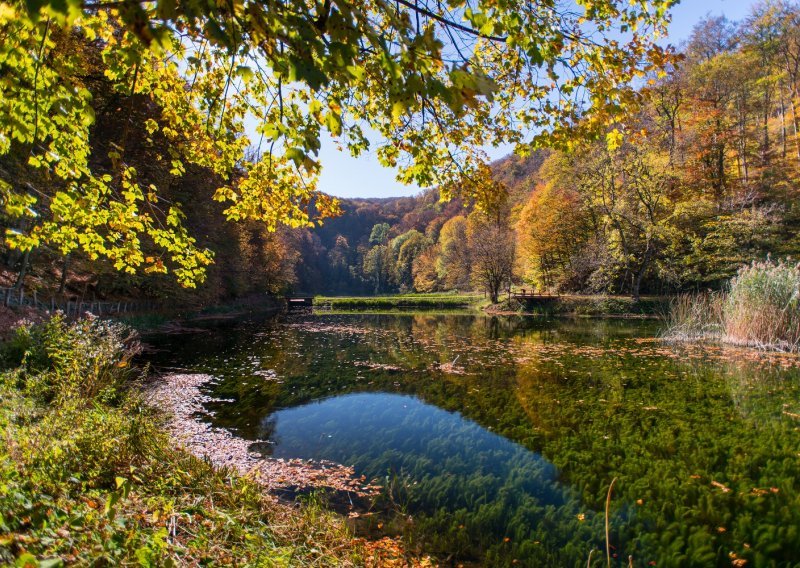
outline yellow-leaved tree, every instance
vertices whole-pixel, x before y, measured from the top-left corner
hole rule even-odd
[[[164,188],[131,165],[131,134],[126,127],[112,144],[97,148],[92,139],[98,77],[119,103],[118,113],[130,113],[125,101],[135,100],[157,110],[145,123],[146,139],[155,142],[147,160],[169,165],[169,175],[177,180],[192,166],[208,167],[221,181],[213,199],[224,202],[229,219],[263,221],[272,230],[280,225],[305,226],[338,210],[336,200],[317,192],[320,140],[326,132],[355,156],[369,149],[368,131],[382,138],[375,151],[383,164],[398,167],[400,180],[477,193],[478,202],[491,199],[477,179],[486,171],[483,146],[513,143],[522,151],[541,144],[570,145],[572,140],[598,135],[636,104],[635,78],[663,68],[672,55],[654,43],[675,0],[632,2],[624,0],[502,0],[310,0],[201,2],[196,0],[3,0],[0,4],[0,157],[13,157],[14,166],[0,167],[0,197],[8,244],[25,251],[47,243],[66,254],[78,249],[91,258],[108,258],[119,271],[171,271],[187,287],[202,281],[213,254],[199,246],[184,225],[181,204],[165,200]],[[33,173],[20,183],[19,167]]]

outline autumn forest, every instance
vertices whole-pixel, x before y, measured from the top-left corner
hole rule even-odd
[[[512,156],[492,164],[493,177],[504,190],[504,198],[489,217],[461,203],[439,204],[434,190],[415,198],[345,203],[345,218],[333,220],[307,237],[303,258],[317,258],[317,270],[302,272],[299,287],[327,293],[463,290],[481,282],[479,272],[486,268],[482,246],[493,246],[485,255],[508,265],[505,280],[563,292],[627,294],[665,294],[722,286],[742,264],[768,256],[797,256],[800,245],[797,236],[800,221],[796,190],[800,173],[800,141],[796,116],[800,73],[800,9],[764,3],[743,23],[714,18],[699,23],[681,53],[681,61],[663,77],[651,77],[642,88],[642,109],[619,127],[619,138],[579,144],[567,151],[539,151],[526,158]]]
[[[799,253],[796,185],[800,174],[800,108],[800,9],[776,2],[759,5],[744,22],[732,22],[720,17],[702,20],[667,71],[642,78],[635,112],[596,142],[577,141],[557,150],[535,150],[527,157],[511,156],[491,164],[492,201],[475,208],[475,197],[456,188],[432,189],[410,198],[342,200],[340,213],[315,228],[280,228],[274,232],[257,221],[225,223],[224,207],[211,200],[218,184],[213,169],[194,164],[163,189],[166,201],[183,204],[187,233],[197,237],[196,249],[214,251],[206,283],[193,293],[181,292],[172,278],[154,271],[120,276],[112,264],[80,250],[65,255],[50,245],[23,252],[4,246],[7,285],[40,287],[46,290],[107,297],[186,297],[187,301],[220,301],[260,291],[366,295],[401,291],[500,290],[514,283],[548,291],[617,294],[661,294],[720,287],[744,263],[771,255],[781,258]],[[161,187],[175,164],[167,161],[151,163],[153,148],[166,152],[169,141],[152,133],[148,124],[158,115],[146,98],[108,90],[94,47],[77,45],[93,94],[95,122],[91,134],[100,168],[121,136],[129,140],[130,164]],[[17,151],[2,158],[3,177],[33,186],[44,182]],[[440,202],[440,194],[463,196]]]
[[[691,0],[0,0],[0,564],[25,568],[72,566],[460,567],[796,567],[800,541],[800,8],[798,0],[709,0],[705,17]],[[391,177],[371,183],[323,176],[345,163],[357,163],[369,182],[377,170]]]

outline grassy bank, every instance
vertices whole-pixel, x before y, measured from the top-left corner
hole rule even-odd
[[[298,508],[280,503],[265,493],[260,485],[229,470],[218,469],[171,446],[161,428],[162,417],[142,402],[138,386],[143,376],[129,364],[138,344],[123,326],[93,319],[70,324],[57,317],[44,325],[22,328],[2,347],[0,389],[0,563],[27,566],[55,566],[67,564],[132,564],[151,566],[236,563],[272,566],[324,565],[339,566],[370,564],[365,545],[354,541],[340,518],[311,503]]]
[[[800,351],[800,265],[783,262],[768,261],[756,262],[740,269],[725,290],[721,292],[682,296],[672,301],[665,338],[675,340],[693,341],[714,340],[732,344],[773,350]]]
[[[416,309],[462,309],[474,306],[483,301],[483,296],[475,294],[433,293],[431,294],[402,294],[382,296],[358,297],[334,297],[318,296],[314,298],[314,307],[321,309],[344,310],[371,310]]]
[[[524,300],[512,299],[505,299],[498,304],[490,307],[487,311],[497,313],[509,313],[552,316],[582,316],[599,317],[603,316],[630,317],[660,316],[667,312],[670,304],[668,298],[658,297],[645,297],[635,300],[629,297],[615,296],[559,296]]]

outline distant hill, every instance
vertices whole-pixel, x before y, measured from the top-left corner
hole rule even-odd
[[[452,217],[469,214],[472,206],[461,199],[441,203],[437,189],[428,189],[414,196],[383,198],[341,199],[342,215],[325,221],[322,226],[309,230],[300,238],[301,260],[297,269],[298,277],[297,289],[308,293],[341,294],[370,293],[371,285],[359,276],[361,263],[369,245],[369,235],[376,224],[386,223],[390,226],[389,239],[393,238],[412,230],[418,231],[436,242],[442,225]],[[496,179],[507,186],[512,206],[524,202],[539,182],[539,169],[548,155],[547,151],[539,151],[526,158],[510,155],[494,162],[492,168]],[[345,250],[341,237],[347,242]]]

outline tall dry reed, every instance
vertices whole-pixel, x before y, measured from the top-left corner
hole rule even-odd
[[[768,260],[761,262],[755,262],[739,270],[737,276],[733,278],[723,307],[724,315],[724,340],[730,343],[792,351],[796,350],[800,344],[800,265],[784,261],[775,262]]]
[[[666,317],[667,323],[667,331],[665,335],[666,339],[682,341],[712,339],[720,339],[724,334],[722,309],[724,301],[724,294],[717,292],[710,292],[697,294],[682,294],[673,299],[670,305],[670,310]]]
[[[718,340],[728,343],[775,350],[794,351],[800,350],[800,265],[784,261],[775,262],[768,259],[741,268],[729,284],[726,291],[677,296],[673,301],[667,319],[666,339],[683,341],[700,340]]]

